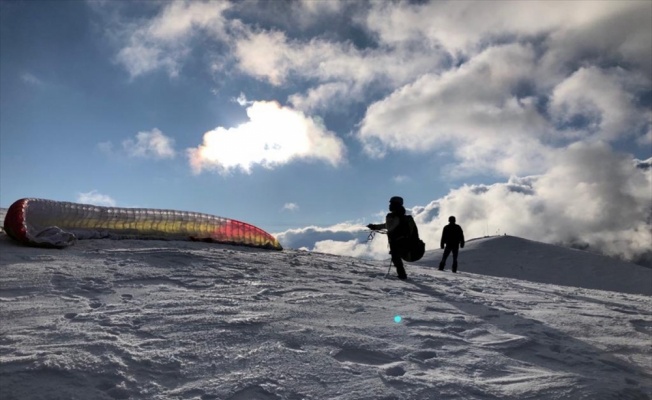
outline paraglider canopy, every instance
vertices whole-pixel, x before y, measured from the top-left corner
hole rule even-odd
[[[11,238],[26,244],[47,247],[66,247],[74,244],[76,240],[105,238],[116,239],[146,239],[203,241],[281,250],[282,246],[272,235],[257,227],[240,221],[206,214],[182,211],[156,209],[107,207],[39,199],[24,198],[14,202],[8,210],[4,223],[4,229]]]

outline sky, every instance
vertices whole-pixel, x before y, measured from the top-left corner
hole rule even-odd
[[[507,233],[549,243],[563,243],[635,261],[652,260],[652,169],[652,4],[648,1],[494,1],[372,2],[346,1],[133,2],[95,1],[0,1],[0,206],[7,207],[19,198],[34,197],[121,207],[140,207],[196,211],[246,221],[276,235],[286,248],[303,248],[337,254],[377,258],[387,257],[385,238],[368,243],[364,225],[383,221],[389,197],[402,196],[429,248],[436,248],[449,215],[455,215],[468,238]]]
[[[441,257],[442,249],[429,250],[421,261],[407,265],[408,281],[398,280],[393,270],[386,278],[387,262],[298,250],[274,251],[199,242],[140,240],[82,240],[65,250],[20,246],[0,231],[0,392],[5,400],[79,399],[306,400],[421,400],[444,399],[492,400],[551,399],[649,399],[652,395],[652,346],[652,285],[652,269],[594,254],[510,236],[497,236],[469,241],[462,252],[458,273],[438,271],[432,264]]]

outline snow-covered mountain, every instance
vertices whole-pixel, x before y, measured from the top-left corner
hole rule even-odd
[[[406,266],[411,280],[385,279],[388,263],[292,250],[278,252],[191,242],[88,240],[64,250],[22,247],[0,234],[0,399],[223,399],[227,400],[268,399],[650,399],[652,395],[652,270],[586,253],[505,236],[470,241],[460,255],[460,273],[436,271],[441,250],[429,251],[424,261]]]

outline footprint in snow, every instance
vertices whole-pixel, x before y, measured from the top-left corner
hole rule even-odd
[[[428,350],[424,350],[422,351],[416,351],[409,354],[408,353],[408,357],[410,360],[414,360],[421,363],[425,362],[428,360],[434,359],[438,356],[436,352],[434,351]]]
[[[92,309],[96,309],[102,306],[102,302],[98,299],[96,298],[92,298],[94,299],[90,299],[89,303],[89,307]]]
[[[633,319],[635,320],[630,320],[630,323],[634,326],[635,330],[639,332],[644,334],[651,335],[652,337],[652,321],[648,321],[641,319]]]
[[[406,370],[404,366],[404,363],[398,363],[398,364],[386,366],[383,371],[384,374],[390,377],[398,377],[402,376],[406,374]]]
[[[378,351],[374,351],[357,348],[345,348],[337,352],[333,357],[340,362],[349,362],[368,365],[382,365],[392,363],[397,361],[395,357]]]
[[[432,320],[419,319],[415,319],[407,322],[404,324],[408,327],[418,327],[435,328],[440,329],[443,325],[443,323],[438,321]]]
[[[623,307],[607,307],[613,311],[622,313],[630,315],[638,315],[639,313],[640,312],[634,309],[631,309]]]
[[[254,385],[245,388],[238,391],[230,397],[228,397],[228,400],[248,400],[252,399],[261,400],[276,400],[282,398],[273,393],[271,393],[262,387],[258,385]]]

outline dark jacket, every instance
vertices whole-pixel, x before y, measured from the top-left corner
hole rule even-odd
[[[386,215],[386,220],[384,224],[371,224],[367,226],[374,230],[387,229],[387,233],[390,246],[402,246],[404,241],[409,237],[416,233],[418,236],[418,229],[412,217],[406,215],[405,207],[397,205],[398,206],[391,206],[391,212]]]
[[[462,228],[458,225],[454,223],[450,223],[444,227],[441,239],[440,247],[443,248],[446,246],[453,247],[464,247],[465,240]]]

